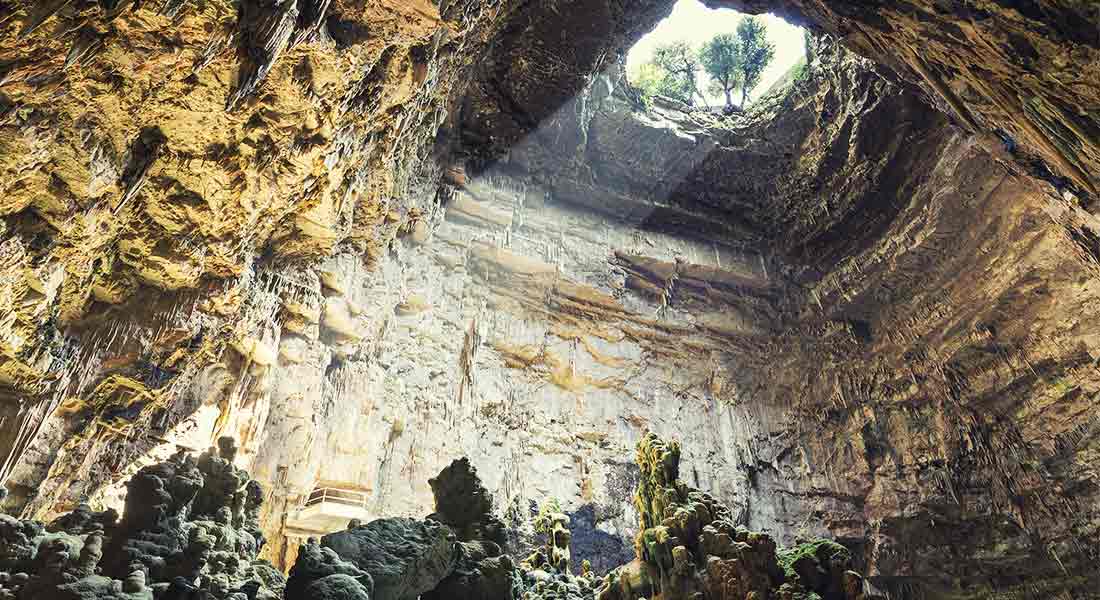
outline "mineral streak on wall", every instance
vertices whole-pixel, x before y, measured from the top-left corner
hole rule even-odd
[[[443,1],[44,2],[0,1],[0,444],[6,508],[44,521],[81,503],[119,505],[122,483],[138,469],[187,448],[201,451],[221,435],[238,439],[234,460],[253,469],[269,497],[260,516],[273,559],[293,563],[284,520],[318,484],[365,486],[371,510],[423,515],[429,496],[423,481],[452,457],[468,453],[506,510],[527,515],[526,500],[556,498],[610,532],[627,533],[630,445],[645,426],[686,441],[682,478],[729,503],[736,518],[785,538],[823,534],[848,544],[874,583],[899,597],[916,589],[963,597],[1095,591],[1100,528],[1096,459],[1100,452],[1100,219],[1096,217],[1098,16],[1095,4],[1067,0],[869,3],[846,0],[712,0],[712,5],[781,11],[834,38],[813,38],[807,68],[784,93],[727,119],[641,98],[615,80],[614,55],[669,11],[671,0]]]
[[[279,497],[265,522],[272,534],[278,533],[279,514],[322,482],[353,482],[370,486],[368,511],[377,515],[420,515],[431,507],[427,477],[458,456],[470,456],[504,511],[529,519],[531,502],[559,501],[566,511],[595,504],[600,528],[629,540],[635,520],[628,507],[634,471],[624,457],[646,428],[695,441],[700,450],[687,456],[690,479],[735,503],[746,497],[745,482],[735,467],[747,458],[733,440],[744,439],[753,421],[745,409],[733,406],[737,392],[719,321],[729,328],[759,326],[752,323],[732,323],[720,314],[725,303],[713,304],[714,314],[690,314],[676,307],[681,296],[694,268],[714,278],[740,276],[767,285],[758,256],[741,255],[725,247],[640,231],[633,224],[549,201],[546,189],[503,175],[485,175],[456,192],[437,230],[415,234],[372,275],[355,275],[351,256],[336,257],[321,284],[325,298],[316,340],[306,333],[282,335],[278,362],[265,376],[270,405],[266,431],[256,445],[255,472]],[[329,342],[331,336],[372,336],[366,352],[344,356]],[[674,271],[685,271],[685,282],[672,282]]]

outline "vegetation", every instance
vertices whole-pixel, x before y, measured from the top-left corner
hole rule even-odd
[[[639,93],[642,101],[647,107],[654,96],[661,93],[660,91],[663,77],[663,71],[651,62],[640,65],[632,69],[627,78]]]
[[[736,35],[740,48],[741,60],[739,66],[742,91],[742,109],[747,102],[748,95],[759,83],[762,73],[774,58],[775,46],[766,39],[766,27],[761,21],[754,17],[749,17],[741,21],[738,25]]]
[[[660,46],[655,50],[652,63],[661,74],[657,87],[656,93],[678,99],[690,105],[694,105],[696,97],[706,100],[699,88],[699,78],[700,64],[697,52],[685,40]]]
[[[550,498],[539,506],[538,512],[533,522],[534,529],[536,533],[549,534],[553,527],[553,516],[562,512],[560,502],[555,498]]]
[[[755,17],[746,17],[739,23],[735,33],[719,34],[707,41],[697,51],[685,40],[657,47],[652,60],[631,73],[630,80],[646,99],[656,95],[664,95],[694,106],[698,99],[705,105],[707,96],[702,92],[701,79],[707,78],[706,91],[713,96],[724,96],[726,109],[732,109],[734,92],[740,89],[741,94],[740,107],[744,108],[751,92],[759,83],[763,72],[774,58],[775,46],[767,40],[767,26]]]
[[[711,79],[710,92],[714,95],[724,95],[727,108],[733,106],[732,93],[742,84],[743,78],[741,66],[743,62],[743,57],[738,37],[732,34],[720,34],[705,43],[700,51],[700,57],[703,67]]]
[[[803,561],[824,573],[829,563],[834,561],[845,563],[850,560],[850,550],[832,540],[818,539],[811,542],[802,543],[792,548],[783,548],[778,551],[778,563],[788,580],[797,580],[799,576],[796,565]]]

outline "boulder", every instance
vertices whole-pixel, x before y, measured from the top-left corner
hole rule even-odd
[[[519,598],[518,592],[520,584],[519,577],[512,559],[505,555],[484,558],[480,560],[460,559],[459,565],[451,575],[445,579],[433,590],[421,596],[421,600],[513,600]]]
[[[296,563],[291,569],[285,586],[285,600],[310,600],[314,597],[309,594],[319,592],[311,587],[314,583],[335,575],[344,576],[325,585],[327,589],[348,589],[347,579],[355,580],[368,596],[374,592],[374,582],[372,576],[352,563],[345,561],[331,548],[324,548],[311,539],[309,543],[301,547]]]
[[[390,518],[373,521],[369,524],[323,536],[321,546],[332,550],[342,559],[370,574],[375,586],[371,597],[375,600],[414,600],[420,595],[433,589],[454,570],[458,553],[454,534],[447,526],[432,520],[420,521],[407,518]]]
[[[312,582],[305,590],[306,598],[313,600],[370,600],[370,595],[367,588],[356,578],[345,574],[333,574]]]

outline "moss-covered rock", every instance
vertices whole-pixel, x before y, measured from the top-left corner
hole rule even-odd
[[[642,474],[635,497],[641,528],[636,540],[637,560],[607,575],[598,591],[598,600],[633,600],[640,597],[658,597],[664,600],[703,597],[710,599],[783,598],[794,600],[856,600],[863,597],[862,577],[850,570],[851,553],[841,545],[827,540],[816,540],[788,549],[780,549],[769,535],[736,527],[729,509],[705,493],[690,487],[678,480],[680,449],[676,442],[665,442],[650,432],[638,443],[637,460]]]
[[[0,599],[133,600],[208,598],[219,600],[275,600],[282,597],[285,580],[279,572],[256,558],[264,542],[256,521],[262,497],[258,483],[230,462],[236,447],[226,439],[218,450],[212,449],[197,459],[183,454],[139,470],[127,485],[128,492],[121,521],[114,511],[93,512],[86,504],[46,525],[0,515]]]

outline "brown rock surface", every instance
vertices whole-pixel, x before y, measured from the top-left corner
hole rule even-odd
[[[848,48],[884,64],[906,80],[919,84],[942,110],[968,131],[984,134],[1003,131],[1019,143],[1023,155],[1040,157],[1054,173],[1070,180],[1071,186],[1087,195],[1081,199],[1094,203],[1100,188],[1100,30],[1100,5],[1072,0],[982,0],[971,2],[931,0],[904,0],[888,2],[865,2],[858,0],[704,0],[708,6],[732,8],[748,12],[771,12],[839,37]]]
[[[1100,170],[1096,7],[1068,0],[868,3],[843,0],[710,0],[713,5],[781,11],[885,65],[879,68],[817,41],[809,77],[746,115],[722,121],[661,106],[643,115],[615,85],[612,54],[669,11],[670,1],[443,2],[376,0],[115,3],[0,1],[0,437],[7,508],[45,519],[87,500],[109,502],[129,473],[230,433],[241,441],[238,459],[270,486],[261,518],[270,554],[289,565],[294,552],[284,519],[330,468],[349,479],[369,478],[375,508],[416,507],[431,493],[417,476],[459,449],[553,475],[530,483],[512,474],[488,484],[524,500],[529,490],[613,503],[615,463],[648,423],[698,438],[692,473],[750,524],[789,540],[802,533],[830,535],[852,545],[874,584],[900,595],[914,586],[959,596],[1003,593],[1094,594],[1100,531],[1098,457],[1100,222],[1082,206],[1094,200]],[[713,578],[728,579],[734,566],[713,565]],[[455,168],[455,154],[473,158],[469,171]]]

